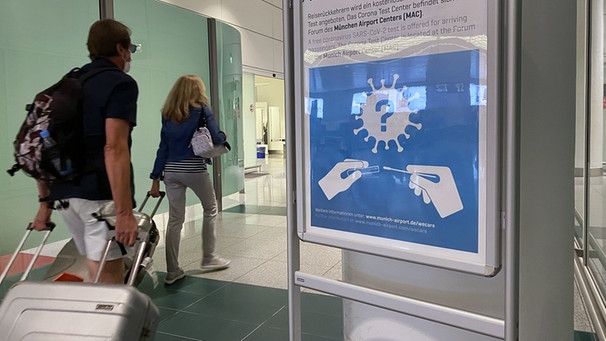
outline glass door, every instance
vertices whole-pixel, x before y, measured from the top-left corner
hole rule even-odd
[[[604,141],[603,137],[604,127],[604,31],[604,0],[591,0],[590,5],[590,28],[589,32],[590,44],[590,63],[589,76],[590,80],[589,99],[589,111],[587,117],[586,129],[588,133],[585,172],[587,185],[585,189],[586,207],[587,246],[588,250],[587,264],[595,278],[602,294],[606,293],[606,234],[606,219],[604,205],[606,190],[606,184],[603,171],[604,149]]]
[[[604,161],[606,157],[604,143],[605,122],[604,117],[606,105],[604,94],[604,68],[604,36],[604,0],[588,0],[585,7],[587,15],[579,21],[579,27],[584,27],[585,31],[579,30],[580,51],[585,56],[580,56],[577,67],[579,71],[579,86],[577,90],[579,101],[577,107],[577,124],[575,172],[575,233],[577,240],[583,251],[583,258],[593,277],[602,297],[606,292],[606,216],[604,206],[606,199],[606,181],[604,169]]]

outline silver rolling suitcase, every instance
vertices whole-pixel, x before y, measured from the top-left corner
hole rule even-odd
[[[0,307],[0,341],[45,341],[108,340],[130,341],[139,340],[153,340],[159,319],[159,311],[150,298],[133,287],[138,272],[131,272],[128,281],[128,285],[70,282],[24,281],[31,269],[30,265],[20,281],[13,286],[4,298]],[[140,236],[133,264],[139,267],[146,244],[147,236]],[[31,231],[30,226],[14,255],[19,252]],[[105,261],[110,244],[114,241],[110,240],[101,262],[100,271]],[[38,255],[50,232],[49,228],[34,259]],[[12,265],[8,262],[7,269]],[[6,276],[3,274],[0,281]]]
[[[143,251],[143,256],[134,285],[138,286],[143,280],[147,273],[152,281],[154,288],[157,284],[157,277],[153,265],[153,256],[160,237],[159,232],[153,220],[153,218],[165,196],[165,192],[161,191],[160,196],[150,213],[144,213],[146,205],[151,196],[148,191],[142,203],[134,213],[135,217],[138,221],[140,232],[140,238],[147,232],[146,247]],[[82,278],[86,278],[88,273],[86,256],[79,254],[72,238],[61,250],[57,255],[55,260],[45,275],[45,280],[52,280],[62,275],[68,274],[77,276]],[[126,266],[126,272],[125,279],[128,280],[134,259],[132,254],[124,258]],[[106,210],[111,211],[114,207],[110,205]],[[99,212],[96,214],[103,214]]]

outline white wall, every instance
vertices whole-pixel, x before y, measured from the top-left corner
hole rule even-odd
[[[258,102],[266,102],[268,106],[268,110],[272,107],[277,107],[282,127],[284,130],[285,122],[284,85],[284,81],[281,79],[272,78],[260,76],[255,76],[256,100]],[[269,138],[269,150],[275,153],[282,153],[283,143],[279,142],[272,143],[272,139],[278,139],[285,136],[274,136],[270,135]],[[280,133],[276,134],[280,135]]]
[[[254,75],[249,73],[243,73],[243,97],[242,101],[243,133],[244,157],[244,167],[247,167],[256,165],[256,114],[254,109],[255,99]],[[250,110],[252,105],[252,111]]]
[[[160,1],[199,13],[206,16],[215,18],[233,26],[240,31],[242,42],[242,58],[243,70],[252,73],[272,77],[283,78],[284,69],[283,56],[282,11],[282,0],[160,0]]]

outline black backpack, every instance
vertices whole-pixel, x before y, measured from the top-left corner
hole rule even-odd
[[[79,68],[74,68],[64,76],[57,83],[37,94],[32,103],[26,106],[27,115],[17,134],[16,138],[13,144],[16,163],[7,171],[12,177],[18,170],[22,170],[28,175],[43,182],[50,183],[69,181],[86,172],[86,159],[83,147],[83,102],[82,85],[87,80],[103,71],[119,69],[108,67],[84,72]],[[42,135],[50,135],[50,139],[46,138],[46,144]]]

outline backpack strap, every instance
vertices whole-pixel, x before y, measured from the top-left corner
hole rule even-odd
[[[88,80],[98,74],[107,71],[111,71],[111,70],[123,72],[116,67],[103,67],[101,68],[96,68],[85,73],[79,76],[78,78],[83,85],[87,80]]]
[[[88,80],[98,74],[107,71],[115,70],[116,71],[121,71],[116,67],[107,67],[95,68],[87,72],[82,73],[81,68],[77,67],[69,71],[63,78],[76,78],[83,84]]]

